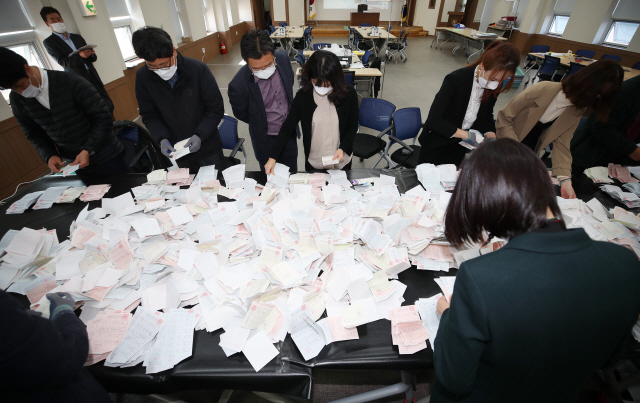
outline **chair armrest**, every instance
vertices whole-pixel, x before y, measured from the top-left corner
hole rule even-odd
[[[129,166],[131,168],[133,168],[135,166],[142,155],[148,148],[148,144],[144,144],[136,154],[132,160]]]
[[[393,127],[393,125],[391,125],[377,135],[377,136],[375,137],[380,138],[384,135],[388,133]]]
[[[244,138],[240,138],[238,142],[232,151],[230,155],[230,158],[234,158],[236,153],[237,153],[242,146],[245,140]]]
[[[396,136],[389,135],[389,139],[399,144],[404,148],[410,150],[408,151],[412,152],[414,151],[412,147],[408,145],[401,140],[395,137]]]

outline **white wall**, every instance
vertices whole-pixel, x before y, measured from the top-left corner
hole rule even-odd
[[[285,0],[273,0],[273,21],[276,22],[276,21],[281,22],[286,21],[286,4]]]
[[[489,23],[494,23],[500,20],[502,16],[514,15],[511,12],[514,2],[505,0],[495,0],[491,14]],[[486,26],[481,26],[479,30],[486,31]]]
[[[146,25],[163,29],[170,35],[175,47],[181,40],[181,38],[176,36],[176,32],[174,28],[168,4],[166,1],[156,0],[139,0],[139,5],[145,21]]]
[[[417,0],[414,17],[414,25],[418,26],[422,26],[424,30],[429,32],[429,35],[435,35],[435,30],[439,8],[439,3],[436,3],[436,8],[432,9],[428,9],[428,1],[421,1]]]
[[[202,1],[185,1],[184,5],[183,14],[185,13],[188,15],[188,19],[190,27],[191,34],[193,41],[206,37],[207,33],[204,19],[203,6]]]
[[[224,32],[229,31],[229,25],[227,9],[226,2],[225,0],[212,0],[213,11],[215,18],[217,30],[219,32]]]
[[[252,21],[253,19],[252,13],[251,0],[239,0],[237,1],[239,17],[240,21]],[[300,2],[295,2],[296,4]],[[299,7],[302,9],[302,6]]]
[[[605,27],[606,23],[617,3],[617,0],[577,0],[568,23],[562,36],[563,39],[571,40],[586,43],[600,43]]]
[[[315,0],[316,10],[316,16],[315,20],[326,21],[350,21],[350,12],[357,12],[357,8],[351,9],[324,9],[324,0]],[[370,6],[368,10],[370,12],[380,12],[380,26],[385,25],[383,21],[389,21],[389,13],[392,12],[391,19],[393,21],[400,21],[401,9],[404,3],[404,0],[393,0],[392,9],[376,9]],[[280,1],[284,4],[284,0],[278,0],[273,0],[274,6],[274,12],[278,10],[276,3]],[[308,1],[302,0],[289,0],[289,6],[294,1],[298,1],[305,2],[305,6],[308,7]],[[428,0],[416,0],[419,2],[425,2]],[[280,21],[278,18],[274,17],[274,20]],[[455,0],[446,0],[449,1],[453,1],[455,4]]]
[[[129,12],[130,12],[132,27],[134,31],[139,29],[145,26],[144,16],[141,9],[139,0],[127,0]]]
[[[229,4],[231,16],[231,25],[236,25],[241,22],[241,20],[239,15],[238,4],[237,0],[229,0]]]
[[[473,22],[480,22],[481,20],[486,2],[486,0],[478,0],[478,2],[476,7],[476,11]]]
[[[305,25],[304,14],[304,8],[307,2],[303,1],[289,0],[289,25],[294,26],[300,26]]]
[[[445,2],[443,9],[442,15],[440,21],[442,23],[447,23],[449,19],[449,15],[448,12],[451,11],[455,11],[457,0],[440,0]],[[439,13],[439,3],[436,3],[436,8]]]

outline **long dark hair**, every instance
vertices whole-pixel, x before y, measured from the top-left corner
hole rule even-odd
[[[555,193],[547,168],[533,151],[513,139],[501,139],[496,141],[482,143],[462,164],[461,171],[447,209],[445,220],[445,235],[448,241],[455,246],[460,246],[467,242],[483,243],[485,239],[485,232],[493,236],[507,239],[546,226],[548,208],[563,224]]]
[[[562,88],[567,98],[577,107],[584,110],[585,115],[594,115],[599,121],[603,122],[607,120],[613,105],[616,96],[623,82],[624,72],[619,63],[612,60],[600,60],[580,70],[566,79],[562,83]]]
[[[515,72],[520,62],[520,49],[509,43],[495,41],[488,46],[478,60],[468,67],[475,67],[482,63],[485,71],[493,70],[490,78],[489,76],[486,81],[491,81],[501,72],[506,71],[511,74],[504,88],[502,83],[494,90],[485,89],[481,101],[486,102],[491,94],[497,98],[500,93],[508,91],[512,87],[515,77]]]
[[[301,89],[306,92],[313,91],[313,84],[312,79],[316,79],[316,86],[322,86],[328,82],[333,89],[328,96],[330,101],[338,105],[348,94],[349,88],[345,80],[343,70],[338,58],[334,53],[322,50],[317,50],[307,60],[302,68]]]

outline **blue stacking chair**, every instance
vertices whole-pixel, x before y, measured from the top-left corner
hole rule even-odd
[[[390,157],[393,162],[397,164],[397,167],[415,168],[419,163],[419,156],[421,147],[416,145],[416,141],[423,126],[420,109],[415,107],[401,109],[396,111],[393,116],[391,133],[388,138],[384,153],[385,159],[389,160],[389,153],[390,147],[397,143],[402,146],[392,153]],[[413,145],[408,145],[406,142],[413,139]]]
[[[305,59],[304,53],[303,51],[299,51],[297,52],[298,56],[300,56],[304,64],[305,61],[306,63],[306,57]]]
[[[542,45],[533,45],[530,52],[528,53],[548,53],[550,50],[550,46]],[[525,61],[525,69],[529,68],[536,64],[538,59],[534,56],[528,55]]]
[[[369,23],[362,23],[358,26],[363,27],[370,27],[373,25]]]
[[[269,29],[272,35],[275,31],[275,27],[273,25],[269,25]]]
[[[295,58],[295,60],[299,63],[300,67],[304,67],[303,66],[305,62],[304,57],[299,55],[296,55]]]
[[[329,47],[332,45],[328,43],[315,43],[317,44],[313,44],[313,47],[314,51],[320,50],[321,47]]]
[[[556,72],[560,66],[561,59],[560,58],[548,55],[545,55],[545,60],[543,64],[537,72],[536,76],[540,81],[542,75],[549,75],[552,82],[555,76]],[[535,79],[535,76],[533,81],[532,79],[532,84]]]
[[[621,58],[620,56],[608,54],[604,54],[599,60],[613,60],[617,62],[620,62]]]
[[[345,82],[350,85],[353,86],[354,86],[355,71],[344,71]]]
[[[362,61],[363,65],[368,66],[370,57],[373,53],[370,51],[365,51],[364,56],[363,54]]]
[[[279,27],[286,27],[289,25],[285,22],[280,22],[279,25]]]
[[[595,56],[596,52],[597,51],[581,49],[575,52],[576,57],[581,57],[591,59]]]
[[[563,75],[562,79],[568,78],[569,77],[585,67],[587,67],[586,66],[576,62],[570,62],[570,67],[568,71]]]
[[[636,62],[632,67],[632,69],[640,70],[640,61],[638,62]]]
[[[373,166],[374,169],[384,157],[384,150],[387,143],[381,138],[392,130],[391,119],[397,107],[389,102],[381,99],[373,98],[364,98],[361,104],[359,114],[359,126],[369,128],[379,132],[376,136],[358,132],[355,136],[353,145],[354,155],[362,161],[379,153],[380,157]],[[394,163],[387,157],[388,167]]]
[[[231,150],[230,156],[224,157],[228,166],[236,165],[240,164],[240,160],[235,157],[238,151],[242,151],[243,155],[243,163],[246,164],[246,160],[247,158],[245,149],[243,146],[245,139],[238,137],[238,132],[237,128],[238,124],[238,120],[228,115],[224,115],[221,123],[218,129],[219,131],[223,146],[223,149]]]

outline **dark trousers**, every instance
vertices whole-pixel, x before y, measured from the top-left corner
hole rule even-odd
[[[189,154],[182,158],[177,160],[178,166],[182,168],[188,168],[191,174],[197,174],[200,167],[204,166],[215,165],[216,169],[221,172],[228,167],[225,159],[222,150],[215,153],[203,156],[202,158],[194,158],[197,156],[199,157],[199,153]]]
[[[322,170],[314,168],[306,159],[305,164],[305,171],[309,173],[312,172],[326,172],[326,170]],[[346,170],[351,170],[352,166],[352,164],[353,158],[349,163],[345,165],[342,169],[343,170],[348,171]]]
[[[264,173],[264,166],[272,153],[273,146],[275,148],[277,136],[270,136],[268,135],[261,139],[251,138],[255,156],[260,166],[260,170]],[[297,164],[298,150],[296,137],[292,136],[280,154],[280,156],[277,161],[279,163],[288,166],[290,169],[290,173],[295,173],[298,169]]]
[[[426,163],[430,163],[435,165],[448,164],[454,164],[458,168],[466,155],[467,149],[456,143],[445,146],[436,148],[431,148],[427,146],[422,146],[419,157],[419,164]]]
[[[94,86],[103,99],[111,115],[113,116],[114,108],[114,104],[110,98],[103,84],[97,79],[91,73],[87,71],[87,74],[82,76],[86,79]]]
[[[77,174],[81,176],[84,175],[100,175],[121,174],[125,174],[131,172],[130,168],[129,168],[124,159],[122,154],[119,155],[109,160],[103,162],[99,164],[91,164],[91,157],[89,160],[89,165],[86,167],[78,170]]]

